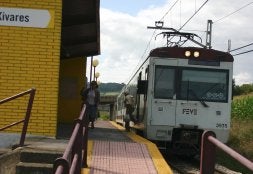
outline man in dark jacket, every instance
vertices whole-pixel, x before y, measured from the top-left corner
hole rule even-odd
[[[90,88],[85,89],[87,90],[82,90],[81,93],[82,98],[83,102],[83,104],[87,104],[86,105],[87,112],[86,110],[87,115],[89,118],[89,122],[91,122],[91,127],[93,130],[94,126],[94,122],[97,116],[97,108],[99,104],[100,100],[100,93],[98,89],[98,86],[96,81],[92,81],[90,84]]]

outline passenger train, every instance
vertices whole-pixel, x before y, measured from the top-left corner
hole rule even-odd
[[[124,105],[124,91],[128,90],[135,100],[135,109],[133,114],[138,120],[137,124],[131,123],[132,128],[136,128],[145,138],[155,142],[164,142],[170,145],[174,149],[183,153],[193,154],[198,153],[200,147],[201,137],[204,130],[210,130],[214,132],[219,140],[226,143],[229,137],[232,94],[233,57],[229,53],[211,49],[196,47],[181,47],[175,46],[173,47],[160,47],[153,49],[123,89],[117,98],[116,107],[116,122],[124,125],[125,108]]]

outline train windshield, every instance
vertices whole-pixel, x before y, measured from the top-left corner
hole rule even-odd
[[[227,70],[199,69],[194,69],[179,67],[172,67],[160,65],[157,65],[155,69],[154,94],[154,98],[168,99],[191,100],[195,101],[199,101],[205,105],[205,102],[228,102],[228,78],[229,78]]]
[[[197,100],[201,101],[220,102],[227,102],[228,98],[228,71],[206,70],[187,69],[183,69],[181,74],[182,74],[180,85],[180,93],[179,98],[183,100]]]

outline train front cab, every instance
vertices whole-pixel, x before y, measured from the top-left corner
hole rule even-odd
[[[149,105],[147,123],[147,138],[152,140],[161,141],[167,141],[172,143],[173,148],[177,149],[182,149],[185,147],[190,147],[187,153],[191,153],[198,150],[203,130],[209,130],[214,131],[218,139],[225,143],[228,139],[230,126],[232,79],[232,62],[219,62],[218,64],[198,65],[195,64],[191,65],[189,59],[163,58],[151,58],[150,61],[150,73],[154,76],[150,76],[149,87],[150,98],[148,99]],[[186,153],[184,150],[182,153]]]

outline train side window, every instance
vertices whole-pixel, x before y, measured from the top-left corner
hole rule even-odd
[[[146,80],[138,80],[137,89],[137,94],[146,94],[147,93],[147,89],[148,81]]]

